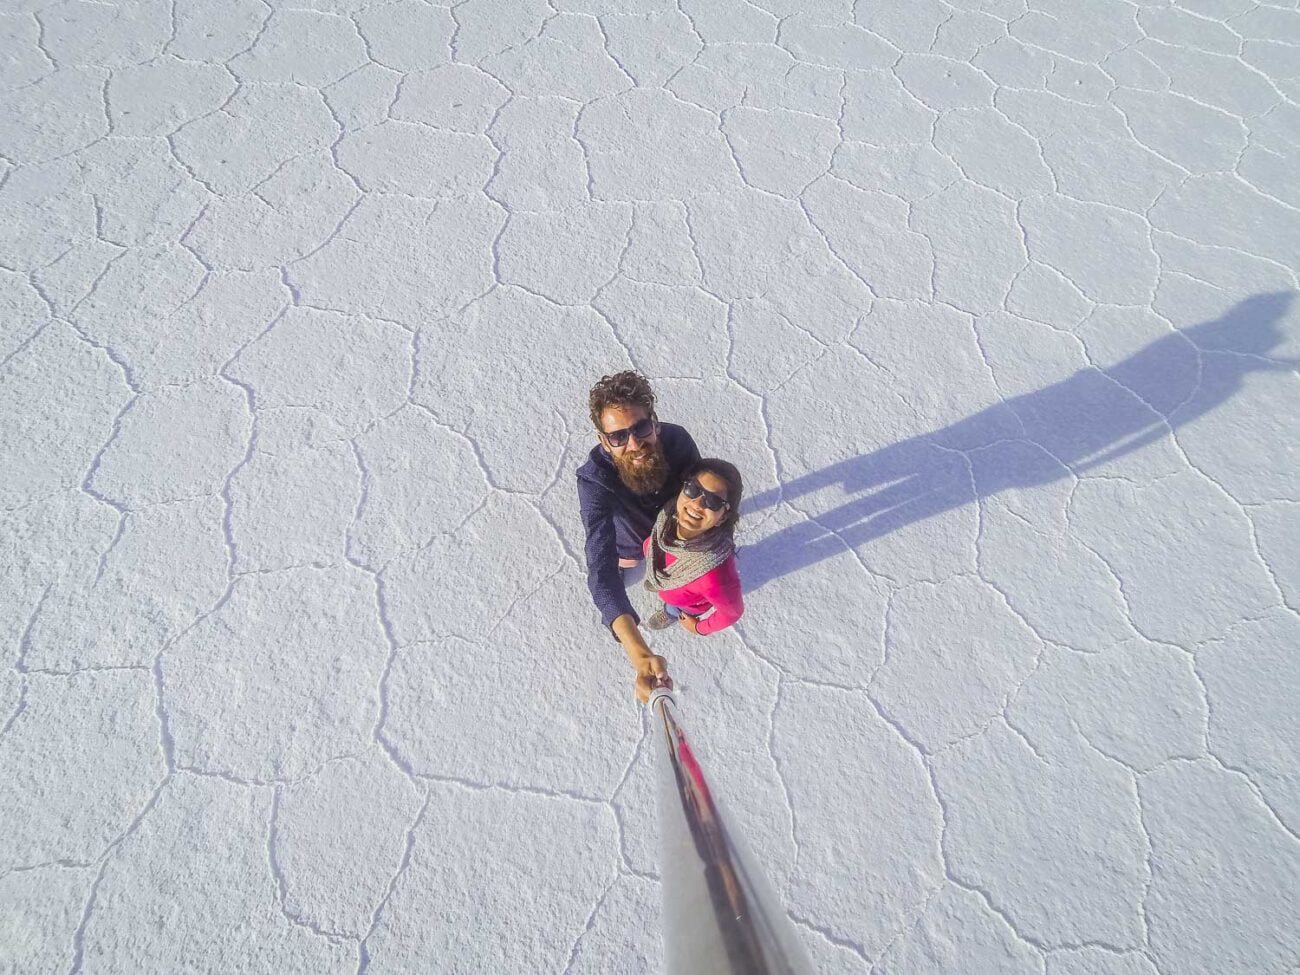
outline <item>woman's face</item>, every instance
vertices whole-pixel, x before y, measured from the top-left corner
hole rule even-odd
[[[687,539],[702,534],[722,522],[730,511],[726,505],[711,511],[707,505],[709,500],[706,494],[700,492],[696,498],[688,498],[688,488],[692,481],[708,492],[725,501],[727,496],[727,484],[721,477],[709,471],[700,471],[689,480],[677,497],[676,508],[679,535]]]

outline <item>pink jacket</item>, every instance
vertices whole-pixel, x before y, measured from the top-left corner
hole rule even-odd
[[[713,614],[699,621],[697,631],[702,636],[725,628],[740,618],[744,611],[741,586],[734,554],[723,563],[702,576],[681,587],[662,590],[658,593],[664,602],[678,607],[691,616],[700,616],[712,609]],[[677,559],[669,553],[665,553],[666,565],[671,566]],[[649,558],[649,538],[643,544],[643,550]]]

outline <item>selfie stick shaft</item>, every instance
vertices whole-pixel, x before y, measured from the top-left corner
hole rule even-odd
[[[662,895],[664,915],[665,972],[669,975],[807,975],[812,968],[793,926],[766,882],[740,848],[738,838],[721,812],[678,720],[672,695],[663,688],[654,690],[649,701],[653,733],[659,740],[658,773],[659,824],[662,850]]]

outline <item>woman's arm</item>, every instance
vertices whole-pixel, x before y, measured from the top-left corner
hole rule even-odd
[[[743,615],[744,607],[742,589],[734,555],[701,579],[703,593],[715,609],[710,615],[698,621],[694,631],[700,635],[706,635],[730,626]]]

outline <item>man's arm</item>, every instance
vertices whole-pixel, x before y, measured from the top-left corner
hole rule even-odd
[[[664,658],[655,655],[645,641],[639,629],[639,620],[627,595],[619,568],[613,521],[614,513],[608,494],[580,478],[578,485],[581,516],[586,532],[585,554],[588,567],[588,585],[603,623],[610,627],[614,636],[623,647],[638,676],[636,683],[638,697],[644,701],[655,684],[667,677]]]
[[[586,534],[585,549],[588,587],[603,624],[610,627],[618,617],[629,615],[634,625],[639,622],[628,597],[619,569],[615,536],[613,503],[608,493],[586,480],[578,479],[578,491],[581,517]]]
[[[615,618],[611,628],[615,636],[623,647],[630,662],[639,675],[664,673],[664,659],[654,654],[644,639],[633,616],[628,613]]]

